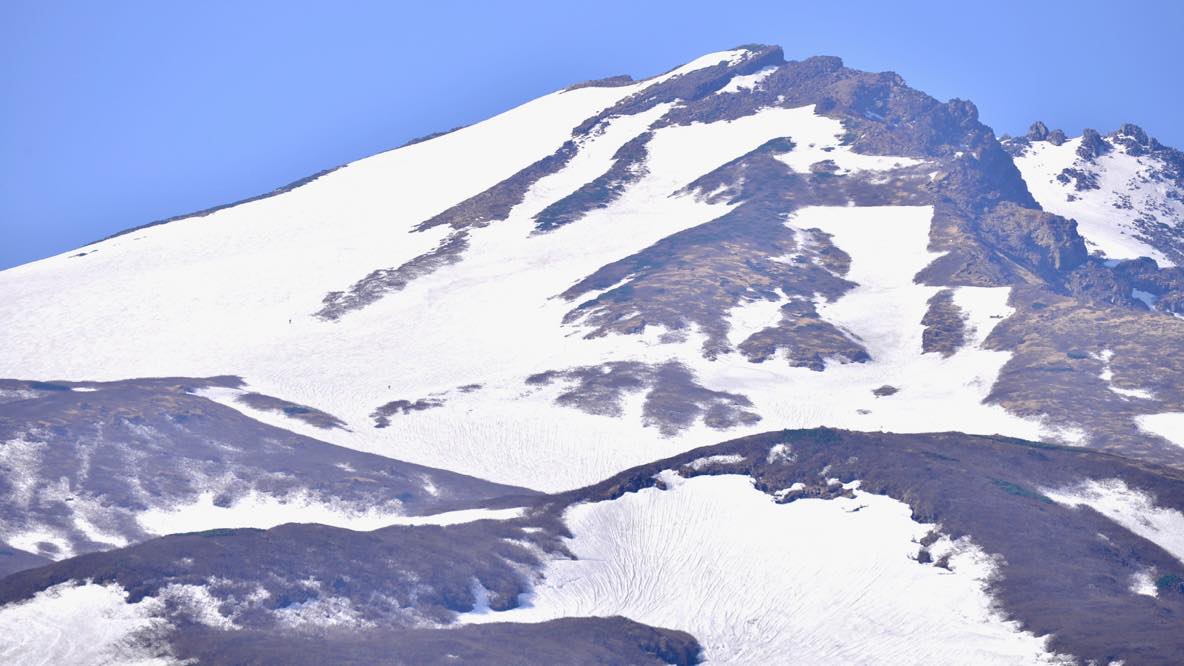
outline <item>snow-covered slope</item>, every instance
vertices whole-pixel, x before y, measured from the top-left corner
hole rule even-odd
[[[694,324],[678,332],[644,324],[640,334],[591,336],[562,293],[600,268],[736,211],[742,197],[700,193],[687,185],[777,139],[788,138],[794,147],[777,157],[789,170],[782,178],[813,178],[812,166],[834,164],[833,182],[879,188],[910,169],[940,170],[940,163],[915,156],[859,154],[846,144],[844,124],[804,106],[753,101],[777,76],[756,62],[742,70],[754,52],[741,50],[707,56],[655,80],[617,87],[581,87],[547,96],[482,123],[346,166],[290,192],[194,218],[134,231],[67,254],[0,273],[0,376],[100,380],[136,377],[238,375],[251,389],[313,407],[342,420],[347,427],[323,432],[298,423],[284,426],[343,446],[528,487],[555,490],[590,483],[621,469],[730,434],[819,425],[910,431],[946,429],[1039,438],[1042,425],[981,404],[1008,355],[979,348],[991,327],[1007,314],[1007,288],[959,290],[957,300],[978,327],[974,339],[952,357],[921,353],[921,319],[936,288],[914,285],[911,277],[939,255],[927,250],[932,208],[852,205],[864,195],[854,191],[831,207],[801,209],[784,221],[797,245],[817,229],[850,258],[850,269],[831,272],[859,286],[847,293],[812,296],[820,321],[870,354],[868,363],[826,362],[826,372],[730,353],[708,359],[697,351],[706,342]],[[703,416],[666,428],[645,410],[641,386],[622,393],[618,410],[577,409],[559,400],[562,384],[530,385],[524,380],[538,374],[607,363],[680,364],[700,392],[722,394],[753,416],[713,420],[711,403],[698,405]],[[571,131],[583,121],[714,65],[724,96],[749,100],[751,112],[684,121],[674,116],[689,107],[675,96],[630,112],[611,112],[589,130]],[[532,181],[506,215],[463,230],[420,223],[526,169]],[[628,143],[644,140],[644,158],[631,164],[617,190],[569,223],[541,234],[534,218],[615,167]],[[314,316],[325,297],[384,267],[426,266],[399,288],[342,315]],[[529,171],[571,139],[575,151],[560,167]],[[755,291],[736,300],[736,307],[776,300]],[[375,412],[395,403],[389,427],[376,428]],[[871,392],[885,384],[901,390],[883,400]],[[439,250],[462,232],[463,251]],[[627,274],[617,285],[600,293],[632,288]],[[783,263],[798,271],[804,258]]]
[[[17,573],[0,581],[0,627],[34,625],[62,656],[101,662],[141,633],[174,628],[164,649],[229,661],[283,653],[304,630],[340,621],[331,635],[353,656],[389,648],[399,638],[469,620],[451,636],[508,636],[529,624],[571,619],[593,638],[608,631],[654,662],[692,663],[700,644],[712,661],[1041,663],[1067,651],[1092,658],[1172,654],[1181,634],[1149,638],[1152,620],[1184,611],[1173,589],[1184,486],[1177,472],[1153,463],[1184,464],[1184,358],[1171,352],[1184,345],[1184,294],[1175,154],[1130,128],[1109,137],[1034,136],[1001,144],[967,101],[940,102],[908,87],[897,74],[858,72],[827,56],[786,63],[777,47],[752,46],[707,55],[649,80],[596,80],[545,96],[489,120],[350,164],[266,197],[130,231],[75,251],[0,273],[0,516],[0,565]],[[110,620],[75,646],[51,617],[60,604],[95,608]],[[1137,464],[1059,444],[1100,448],[1142,459]],[[691,449],[750,434],[701,455]],[[1119,616],[1099,635],[1098,617]]]
[[[577,559],[554,560],[544,572],[544,579],[521,609],[499,613],[474,613],[462,619],[471,622],[538,622],[556,617],[622,615],[649,624],[686,630],[699,637],[710,663],[976,663],[1052,663],[1056,657],[1047,653],[1042,639],[1023,632],[994,613],[982,587],[995,574],[993,561],[972,543],[947,541],[932,546],[937,556],[952,553],[948,571],[916,563],[917,542],[935,527],[914,522],[907,506],[888,498],[855,490],[852,498],[799,500],[782,506],[752,487],[752,480],[740,475],[698,476],[688,480],[667,469],[660,476],[669,489],[650,488],[607,502],[580,504],[565,516],[574,536],[567,544]]]
[[[1142,128],[1125,124],[1121,129],[1104,137],[1089,129],[1083,136],[1068,139],[1056,138],[1039,131],[1015,143],[1016,163],[1034,197],[1046,210],[1074,219],[1091,249],[1112,260],[1134,259],[1143,256],[1153,258],[1162,266],[1174,266],[1184,261],[1184,156],[1149,139]]]

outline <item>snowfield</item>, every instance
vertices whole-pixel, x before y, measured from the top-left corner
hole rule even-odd
[[[0,606],[0,662],[7,664],[57,666],[63,664],[78,666],[95,666],[115,663],[142,666],[163,666],[177,661],[157,654],[169,627],[167,622],[155,616],[164,609],[158,599],[149,597],[135,604],[126,603],[127,593],[117,584],[101,585],[71,581],[46,589],[27,601]]]
[[[367,531],[393,525],[448,525],[479,520],[503,520],[521,516],[522,509],[469,509],[418,516],[403,516],[399,505],[359,507],[303,494],[279,498],[253,490],[226,507],[215,504],[216,492],[206,492],[189,504],[165,508],[151,508],[137,515],[137,521],[146,532],[158,536],[223,528],[253,528],[266,529],[288,523],[316,523],[360,531]]]
[[[582,486],[637,464],[731,436],[772,429],[819,426],[910,432],[945,430],[1039,438],[1042,426],[981,403],[1009,355],[981,349],[981,342],[1000,319],[1009,315],[1006,289],[957,288],[955,298],[975,331],[970,344],[950,358],[921,353],[921,319],[935,288],[913,284],[912,277],[938,255],[927,251],[930,207],[816,207],[799,210],[787,223],[797,229],[822,229],[853,259],[849,278],[861,285],[833,303],[818,302],[820,314],[866,346],[874,360],[865,364],[832,364],[824,373],[790,366],[776,358],[757,365],[734,353],[709,362],[701,357],[702,337],[694,331],[681,342],[660,341],[661,329],[585,340],[583,327],[561,323],[572,305],[556,295],[601,267],[726,213],[731,206],[678,192],[695,179],[775,138],[789,136],[798,147],[780,158],[799,170],[820,159],[833,159],[845,171],[887,169],[916,160],[855,154],[840,143],[842,124],[803,108],[767,108],[733,121],[661,127],[648,143],[643,175],[613,203],[545,234],[535,234],[533,215],[608,169],[615,151],[668,111],[667,105],[610,121],[604,129],[581,140],[579,153],[564,168],[537,181],[506,219],[472,231],[464,258],[333,322],[312,317],[326,292],[345,288],[375,268],[395,266],[436,246],[447,228],[410,232],[422,221],[559,146],[570,128],[635,87],[589,88],[548,96],[478,125],[353,164],[292,192],[209,215],[138,231],[99,244],[85,257],[60,256],[0,274],[0,349],[0,376],[96,380],[134,377],[240,375],[253,390],[323,410],[347,422],[348,430],[324,430],[239,405],[227,396],[208,396],[268,423],[346,447],[550,492]],[[671,438],[644,424],[638,409],[622,418],[595,416],[553,403],[562,386],[528,387],[523,380],[534,373],[616,361],[667,362],[674,358],[691,368],[704,388],[744,394],[764,419],[723,433],[699,423]],[[376,429],[370,413],[385,402],[432,397],[441,406],[394,416],[389,428]],[[747,304],[732,314],[738,330],[761,326],[775,316],[774,304]],[[901,391],[879,400],[870,391],[888,383]],[[498,159],[468,160],[473,148]],[[531,141],[506,143],[521,134]]]
[[[1044,648],[1045,639],[1023,632],[994,613],[983,585],[994,574],[993,560],[967,541],[934,544],[953,552],[950,571],[917,562],[918,541],[935,526],[913,522],[908,506],[888,497],[855,491],[855,499],[805,499],[782,505],[753,488],[750,478],[738,475],[702,476],[685,479],[668,470],[660,475],[670,489],[648,488],[610,501],[575,505],[564,516],[574,536],[566,543],[577,559],[552,560],[523,607],[509,611],[463,615],[466,622],[540,622],[559,617],[622,615],[644,623],[689,631],[699,639],[710,663],[943,663],[1016,664],[1061,663]]]

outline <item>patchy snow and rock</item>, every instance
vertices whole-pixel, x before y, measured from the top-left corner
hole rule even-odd
[[[1058,146],[1048,141],[1032,141],[1015,160],[1032,194],[1045,210],[1076,220],[1080,232],[1090,247],[1109,259],[1132,259],[1142,256],[1149,256],[1162,266],[1176,265],[1173,257],[1159,248],[1154,229],[1158,223],[1177,230],[1184,219],[1184,203],[1177,189],[1175,196],[1168,196],[1175,186],[1157,175],[1160,166],[1152,156],[1131,154],[1111,137],[1101,139],[1110,148],[1106,154],[1087,159],[1078,154],[1083,138],[1077,137]],[[1069,178],[1065,170],[1081,175]]]
[[[1119,387],[1114,385],[1114,375],[1111,364],[1114,354],[1113,350],[1106,349],[1093,356],[1103,363],[1103,368],[1098,377],[1106,383],[1109,390],[1117,394],[1127,398],[1134,398],[1142,400],[1154,400],[1155,396],[1152,392],[1141,389],[1135,389]]]
[[[1157,506],[1153,498],[1136,488],[1132,488],[1120,479],[1100,480],[1088,480],[1076,486],[1042,491],[1046,496],[1059,503],[1071,506],[1088,506],[1132,532],[1153,542],[1184,563],[1184,515],[1179,511]]]
[[[734,76],[726,85],[721,88],[718,92],[723,94],[739,92],[743,90],[749,90],[758,86],[770,75],[776,71],[777,67],[769,66],[751,74]]]

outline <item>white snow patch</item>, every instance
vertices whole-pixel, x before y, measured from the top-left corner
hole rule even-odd
[[[766,328],[776,326],[782,319],[781,307],[787,300],[784,296],[775,300],[762,299],[747,301],[743,301],[732,309],[728,317],[728,338],[733,347],[737,347],[750,336]]]
[[[117,584],[99,585],[91,583],[81,584],[72,581],[59,584],[37,593],[31,600],[0,606],[0,662],[10,664],[55,666],[61,664],[82,666],[118,663],[151,666],[178,663],[173,659],[152,656],[165,645],[165,634],[169,627],[165,620],[155,617],[163,607],[160,601],[150,597],[135,604],[126,603],[126,592]]]
[[[736,65],[748,58],[752,53],[746,49],[734,49],[734,50],[715,52],[701,56],[687,63],[664,74],[641,82],[646,85],[653,85],[699,70],[725,63],[729,65]]]
[[[289,628],[305,629],[338,627],[361,628],[373,626],[374,623],[366,620],[355,610],[348,598],[333,596],[322,596],[275,610],[273,613],[278,623]]]
[[[914,522],[908,506],[887,497],[856,491],[855,499],[805,499],[781,506],[755,489],[747,476],[723,475],[687,478],[663,491],[653,487],[609,501],[572,506],[564,516],[574,536],[566,544],[578,559],[550,561],[526,605],[512,611],[460,616],[463,622],[540,622],[559,617],[622,615],[643,623],[689,631],[700,640],[711,663],[1046,663],[1052,660],[1043,640],[996,616],[984,587],[993,570],[990,558],[980,554],[973,568],[954,561],[953,572],[916,563],[917,541],[934,527]]]
[[[183,584],[173,583],[161,589],[156,598],[163,602],[176,606],[178,610],[192,621],[214,628],[229,630],[241,628],[232,619],[223,615],[219,609],[220,601],[212,595],[207,587],[203,585]]]
[[[1145,400],[1154,400],[1155,396],[1152,392],[1141,389],[1131,389],[1114,386],[1113,381],[1114,375],[1111,364],[1114,354],[1113,350],[1106,349],[1092,357],[1103,362],[1103,368],[1098,377],[1106,383],[1109,390],[1119,395],[1129,398],[1135,398]]]
[[[698,458],[691,461],[688,465],[692,470],[700,470],[704,468],[719,465],[737,464],[744,462],[745,458],[743,455],[735,454],[722,454]]]
[[[470,509],[420,516],[404,516],[398,503],[381,506],[359,507],[339,501],[329,501],[303,493],[295,493],[283,498],[251,491],[226,507],[214,505],[216,493],[207,491],[188,504],[150,509],[138,515],[136,519],[145,531],[157,535],[202,531],[218,528],[268,528],[287,523],[315,523],[361,531],[373,530],[392,525],[447,525],[486,519],[503,520],[518,517],[523,512],[522,508],[500,509]]]
[[[1141,389],[1128,389],[1110,386],[1110,390],[1115,393],[1125,397],[1134,398],[1145,400],[1154,400],[1155,396],[1152,392]]]
[[[1154,576],[1154,572],[1150,570],[1142,570],[1132,576],[1130,587],[1132,593],[1154,597],[1158,596],[1158,589],[1155,582]]]
[[[1135,417],[1136,424],[1142,432],[1161,437],[1179,446],[1184,446],[1184,412],[1167,412],[1163,413],[1142,415]]]
[[[1042,422],[1041,434],[1044,439],[1070,446],[1086,446],[1088,443],[1088,434],[1086,430],[1078,426],[1051,423],[1046,417]]]
[[[1042,493],[1058,503],[1069,506],[1088,506],[1130,531],[1155,543],[1184,563],[1184,514],[1174,509],[1158,507],[1153,498],[1141,490],[1127,486],[1120,478],[1100,481],[1090,479],[1076,486],[1053,490],[1043,489]]]
[[[75,496],[70,504],[73,515],[73,525],[90,540],[96,543],[103,544],[116,548],[127,546],[130,542],[127,537],[110,530],[111,525],[103,526],[99,524],[107,521],[103,520],[109,517],[111,512],[98,501],[90,497]]]
[[[8,494],[9,500],[20,506],[27,507],[33,498],[37,485],[41,479],[39,466],[42,454],[47,445],[42,442],[30,441],[23,436],[0,443],[0,468],[6,469],[5,478],[10,487]]]
[[[733,76],[728,83],[717,91],[717,94],[737,93],[746,90],[750,90],[757,87],[774,72],[778,69],[776,66],[767,66],[751,74]]]
[[[976,331],[969,343],[949,358],[922,354],[922,320],[928,300],[939,288],[914,284],[913,276],[940,255],[927,250],[932,208],[926,207],[807,207],[793,214],[786,224],[798,230],[817,229],[831,235],[834,243],[852,258],[848,279],[860,285],[833,302],[817,302],[819,315],[865,346],[873,359],[866,363],[829,363],[824,373],[778,363],[744,364],[698,360],[686,349],[679,357],[696,359],[690,363],[706,386],[748,395],[763,419],[755,428],[832,426],[864,430],[915,432],[946,429],[988,434],[1003,432],[1038,439],[1042,425],[1007,414],[1001,407],[982,404],[1010,353],[983,349],[979,343],[1002,318],[1009,315],[1007,288],[959,288],[955,297]],[[879,410],[871,389],[884,385],[910,385],[907,399],[896,402],[891,410]],[[921,376],[941,376],[947,381],[916,385],[907,380]]]
[[[966,343],[975,348],[981,347],[989,335],[1000,322],[1014,314],[1015,309],[1008,305],[1009,289],[962,286],[953,289],[953,302],[968,318],[966,322]]]
[[[430,476],[424,474],[421,478],[424,490],[427,494],[433,497],[438,497],[440,493],[439,488],[434,483]]]
[[[780,443],[772,446],[770,449],[766,460],[767,464],[773,464],[779,462],[794,462],[796,459],[796,455],[790,446],[784,443]]]
[[[856,153],[850,146],[843,144],[842,140],[845,130],[839,120],[825,119],[830,122],[819,122],[787,128],[785,133],[794,143],[794,150],[776,157],[795,171],[801,173],[810,173],[810,166],[816,163],[829,160],[835,162],[839,175],[862,171],[881,171],[921,164],[923,160],[901,156],[885,156]]]
[[[5,541],[11,546],[15,548],[40,555],[56,561],[74,556],[73,544],[55,528],[45,525],[35,525],[5,535]],[[49,547],[41,545],[49,543]]]

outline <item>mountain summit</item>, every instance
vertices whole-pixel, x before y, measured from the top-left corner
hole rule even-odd
[[[22,635],[0,654],[20,661],[52,642],[57,661],[156,660],[477,662],[730,663],[1168,663],[1184,650],[1184,358],[1184,158],[1134,126],[1071,138],[1038,122],[1026,137],[998,139],[968,100],[939,101],[909,87],[898,74],[854,71],[832,56],[786,62],[780,47],[755,45],[707,55],[648,80],[617,77],[573,85],[486,120],[322,173],[264,197],[138,228],[53,258],[0,272],[0,378],[0,542],[0,635]]]

